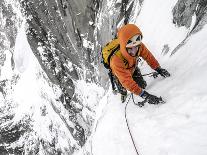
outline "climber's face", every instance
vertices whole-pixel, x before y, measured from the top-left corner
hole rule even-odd
[[[137,55],[137,53],[139,50],[140,45],[138,45],[128,48],[126,48],[129,55],[133,56],[133,57]]]
[[[138,50],[139,52],[139,48],[141,44],[142,36],[140,35],[136,35],[134,36],[130,39],[128,41],[126,47],[128,54],[134,57],[135,55],[136,57]]]

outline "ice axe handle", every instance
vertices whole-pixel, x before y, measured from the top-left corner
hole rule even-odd
[[[147,101],[147,99],[142,100],[144,101],[138,102],[134,105],[138,105],[139,107],[143,107]],[[162,104],[166,103],[162,98],[160,95],[159,99],[159,103],[156,104]]]
[[[160,95],[159,102],[159,103],[163,104],[166,103],[162,98]]]
[[[139,107],[143,107],[144,105],[147,101],[147,99],[142,100],[144,101],[138,102],[134,105],[138,105]]]
[[[154,72],[153,73],[151,76],[154,78],[157,78],[159,74],[160,73]]]
[[[150,72],[152,73],[142,74],[143,78],[144,76],[148,76],[156,78],[158,77],[159,73],[155,72]]]

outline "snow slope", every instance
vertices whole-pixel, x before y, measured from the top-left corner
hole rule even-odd
[[[199,32],[191,36],[186,44],[171,58],[167,55],[163,56],[160,54],[164,44],[168,44],[171,52],[181,40],[185,38],[189,30],[182,28],[176,28],[172,23],[171,10],[176,1],[174,0],[156,0],[158,1],[145,0],[143,6],[142,10],[136,24],[140,26],[144,34],[144,41],[149,48],[158,59],[161,65],[171,73],[171,77],[164,79],[161,77],[154,79],[147,77],[146,79],[148,83],[147,91],[158,96],[162,96],[167,102],[162,105],[147,105],[141,108],[135,106],[130,99],[127,111],[127,115],[132,133],[140,155],[181,155],[185,154],[190,155],[207,155],[207,89],[205,80],[207,79],[207,72],[206,68],[207,64],[207,44],[206,40],[207,32],[207,25]],[[128,154],[132,155],[136,154],[126,126],[124,115],[124,108],[126,103],[122,104],[120,101],[120,96],[115,96],[111,94],[105,102],[107,103],[105,112],[103,113],[92,139],[92,153],[95,155],[124,155]],[[147,72],[151,70],[144,64],[141,68],[143,72]],[[135,98],[136,102],[142,100],[137,95]]]

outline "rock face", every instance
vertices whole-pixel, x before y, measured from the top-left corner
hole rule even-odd
[[[179,27],[184,26],[189,29],[189,32],[185,39],[172,51],[171,55],[173,55],[182,45],[186,43],[187,38],[192,34],[198,32],[207,22],[207,1],[205,0],[178,0],[175,6],[172,11],[173,13],[173,23],[177,25]]]
[[[5,104],[0,107],[0,152],[6,154],[36,154],[41,151],[40,147],[49,154],[63,154],[66,152],[70,154],[85,144],[87,138],[91,133],[93,122],[93,109],[85,110],[82,113],[83,105],[83,100],[80,94],[75,93],[75,86],[74,82],[78,80],[84,80],[90,82],[98,83],[98,73],[95,68],[94,64],[94,57],[92,52],[94,39],[93,35],[95,18],[99,7],[99,1],[95,0],[73,0],[67,1],[63,0],[29,1],[26,0],[15,3],[11,1],[0,1],[1,7],[0,21],[0,33],[1,37],[0,44],[0,66],[3,66],[6,59],[5,51],[8,50],[13,55],[15,40],[17,34],[17,30],[20,26],[22,22],[18,17],[14,10],[21,11],[27,24],[27,37],[31,48],[39,63],[46,74],[49,81],[47,81],[51,87],[56,87],[62,91],[56,103],[51,103],[52,107],[68,130],[73,137],[67,140],[69,144],[66,150],[62,150],[56,146],[58,135],[58,127],[52,122],[49,126],[48,132],[54,134],[52,143],[35,135],[32,140],[28,138],[35,134],[32,123],[34,121],[32,115],[25,115],[22,120],[16,122],[13,120],[15,113],[15,101],[8,96],[13,93],[13,89],[21,75],[15,75],[10,79],[5,79],[0,82],[0,101]],[[60,111],[57,106],[57,103],[62,105],[64,109]],[[25,145],[24,141],[20,143],[21,139],[25,139],[29,144]],[[11,63],[13,68],[15,64],[12,57]],[[50,105],[47,105],[44,109],[46,112]],[[39,78],[46,79],[41,77],[42,73],[38,73]],[[69,141],[76,141],[75,145]],[[63,112],[68,113],[63,116]],[[89,44],[84,45],[85,41]],[[41,113],[46,116],[45,112]]]
[[[12,143],[18,140],[25,131],[30,130],[29,125],[30,124],[25,124],[24,119],[18,126],[17,124],[13,125],[12,120],[14,116],[14,112],[12,110],[15,105],[12,101],[12,99],[6,99],[12,91],[12,87],[16,84],[18,79],[18,75],[11,73],[12,75],[11,79],[1,78],[0,81],[0,103],[1,101],[0,108],[0,153],[3,154],[15,153],[17,154],[22,152],[22,146],[18,147],[18,146],[13,149],[8,147],[8,148],[5,146]],[[12,68],[7,68],[8,70],[10,69],[14,69],[13,52],[14,52],[15,40],[17,34],[17,30],[21,23],[21,19],[17,17],[17,14],[15,13],[11,4],[6,3],[6,1],[0,1],[0,77],[3,77],[7,75],[3,75],[2,70],[5,64],[6,59],[8,54],[11,55],[10,60],[10,67]]]
[[[21,19],[17,17],[17,16],[12,7],[11,4],[7,4],[3,1],[1,1],[0,4],[0,24],[0,76],[1,74],[1,65],[2,67],[6,58],[4,51],[7,50],[11,52],[12,55],[13,53],[13,49],[15,44],[15,40],[17,33],[17,29],[20,23],[21,23]]]
[[[52,83],[57,85],[61,88],[62,92],[60,99],[70,113],[77,113],[78,109],[71,104],[72,102],[79,103],[80,99],[76,95],[74,81],[79,80],[86,80],[92,82],[97,82],[97,76],[93,63],[91,51],[92,47],[83,47],[83,41],[86,40],[90,43],[93,39],[94,23],[99,6],[99,2],[95,0],[85,1],[87,0],[72,0],[68,1],[64,0],[49,0],[41,1],[43,0],[33,1],[26,0],[24,1],[20,1],[22,11],[27,20],[28,28],[27,35],[29,43],[33,52]],[[85,142],[85,132],[82,126],[77,122],[75,122],[75,128],[71,130],[73,134],[75,129],[76,133],[74,137],[82,147]]]
[[[188,28],[190,28],[192,21],[192,17],[195,16],[196,16],[196,19],[193,26],[191,30],[192,32],[196,32],[200,30],[201,29],[203,25],[205,25],[207,21],[206,17],[207,9],[207,1],[203,0],[197,0],[199,1],[193,0],[178,0],[178,1],[175,6],[173,10],[173,23],[174,23],[180,27],[181,26],[185,26]]]
[[[72,137],[67,139],[68,146],[64,148],[58,146],[59,137],[61,136],[60,124],[53,119],[49,119],[50,123],[43,125],[49,129],[47,131],[50,136],[50,141],[42,137],[35,131],[33,113],[25,115],[18,121],[14,121],[15,109],[18,105],[15,104],[15,100],[8,96],[13,93],[13,88],[21,79],[21,75],[13,73],[12,79],[5,79],[0,82],[0,91],[2,95],[2,100],[5,106],[0,106],[0,152],[4,154],[37,154],[42,151],[48,154],[71,154],[85,144],[87,139],[90,135],[94,121],[94,110],[89,106],[84,107],[84,100],[82,96],[76,92],[76,84],[77,80],[82,80],[104,86],[108,78],[100,82],[100,79],[104,79],[102,74],[104,71],[100,69],[101,57],[101,47],[116,35],[116,26],[129,22],[129,19],[133,20],[138,14],[130,14],[136,10],[140,10],[143,0],[123,0],[119,2],[110,1],[92,0],[31,0],[7,1],[0,1],[2,7],[0,19],[4,21],[0,26],[1,37],[0,44],[1,51],[0,56],[0,65],[4,65],[6,58],[5,50],[11,51],[11,65],[14,70],[15,65],[13,59],[13,54],[16,35],[24,17],[26,21],[27,29],[27,39],[34,54],[44,72],[35,74],[40,81],[45,81],[52,89],[61,91],[56,101],[52,101],[46,95],[48,90],[42,91],[42,97],[44,102],[46,100],[47,104],[42,104],[39,108],[41,112],[38,112],[43,120],[48,120],[48,109],[52,108],[62,123],[61,129],[64,125]],[[19,18],[15,10],[21,11],[23,18]]]
[[[89,16],[91,7],[94,8],[93,4],[97,2],[85,2],[81,3],[82,1],[54,1],[22,1],[21,4],[24,14],[27,17],[28,29],[27,33],[29,42],[33,51],[42,67],[45,71],[52,82],[59,85],[63,90],[64,96],[67,96],[68,104],[72,100],[74,93],[74,85],[72,80],[76,80],[80,79],[80,75],[83,70],[86,59],[84,56],[87,51],[83,46],[82,41],[82,36],[86,36],[88,38],[87,34],[91,34],[92,32],[90,29],[89,21],[95,19]],[[93,75],[93,70],[89,70]],[[82,7],[77,7],[80,5]]]

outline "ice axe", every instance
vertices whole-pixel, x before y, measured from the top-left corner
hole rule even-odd
[[[135,105],[138,105],[139,107],[143,107],[147,101],[147,98],[140,102],[135,103],[137,102],[134,101],[133,93],[132,95],[132,99]],[[160,95],[159,99],[159,103],[157,104],[164,104],[165,102]]]
[[[157,78],[159,74],[158,72],[150,72],[152,73],[142,74],[142,76],[149,76],[155,78]]]

